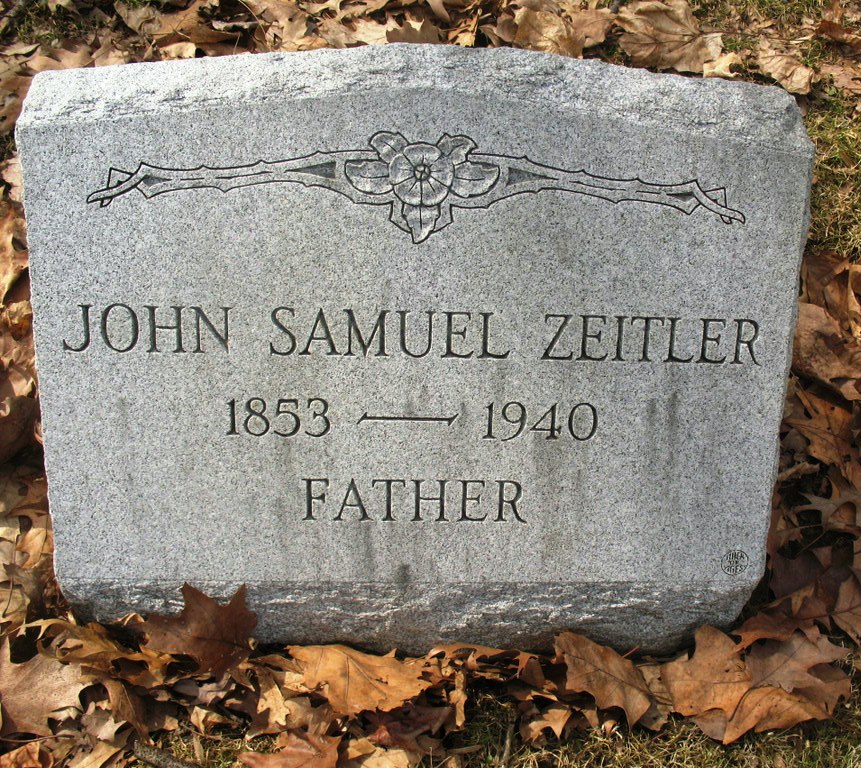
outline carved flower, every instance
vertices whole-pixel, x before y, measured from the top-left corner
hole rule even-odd
[[[463,199],[483,195],[491,189],[499,177],[499,167],[490,164],[468,161],[468,154],[477,147],[469,137],[443,135],[435,145],[424,143],[408,143],[401,134],[380,131],[370,139],[370,145],[378,154],[378,160],[348,161],[344,167],[349,181],[356,189],[371,195],[393,195],[400,204],[393,203],[391,221],[410,232],[414,243],[422,242],[451,221],[450,206],[443,209],[442,205],[450,195]]]

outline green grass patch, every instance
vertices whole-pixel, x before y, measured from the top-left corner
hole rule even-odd
[[[805,120],[807,130],[816,147],[816,159],[811,201],[812,215],[808,247],[820,250],[832,250],[854,262],[861,262],[861,147],[861,115],[850,100],[842,98],[832,89],[832,99],[813,101]]]

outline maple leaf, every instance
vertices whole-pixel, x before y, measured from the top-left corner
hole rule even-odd
[[[0,646],[0,705],[3,719],[1,733],[5,735],[12,733],[29,733],[48,737],[52,733],[47,721],[54,712],[71,707],[80,708],[79,693],[90,683],[82,681],[80,666],[72,664],[63,664],[54,659],[40,653],[24,663],[12,663],[10,656],[10,642],[7,636]]]
[[[242,585],[224,607],[187,583],[182,588],[184,603],[183,612],[177,617],[153,615],[140,625],[141,630],[147,634],[147,641],[142,647],[161,653],[172,653],[190,656],[196,661],[201,672],[208,672],[219,678],[228,670],[243,661],[250,653],[249,641],[253,630],[257,623],[256,615],[246,608],[246,586]]]
[[[364,653],[342,645],[322,646],[289,646],[288,651],[302,664],[304,683],[308,688],[321,691],[336,714],[351,715],[370,710],[392,710],[415,697],[430,686],[430,682],[422,677],[424,666],[417,662],[412,663],[399,661],[394,655],[376,656]]]
[[[631,56],[633,65],[663,69],[674,69],[681,72],[703,72],[704,62],[718,59],[722,50],[722,39],[720,34],[702,34],[686,0],[636,0],[620,9],[616,22],[624,31],[619,40],[620,47]]]
[[[554,639],[554,647],[556,652],[555,663],[565,663],[567,670],[564,685],[566,691],[590,693],[594,698],[599,708],[619,707],[625,711],[629,725],[635,725],[650,708],[652,703],[648,687],[642,675],[632,662],[610,648],[596,644],[585,637],[571,632],[563,632]]]
[[[267,754],[252,752],[243,753],[238,755],[239,760],[252,768],[335,768],[338,760],[338,748],[342,737],[316,736],[311,734],[291,732],[286,735],[283,748],[279,751]]]
[[[752,686],[751,676],[739,654],[738,646],[727,635],[710,626],[704,626],[695,633],[695,652],[691,658],[682,657],[661,666],[661,676],[672,699],[674,711],[687,716],[700,716],[712,710],[720,710],[728,716],[732,714],[741,698]]]

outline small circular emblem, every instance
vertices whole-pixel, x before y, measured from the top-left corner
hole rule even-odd
[[[743,550],[730,550],[722,557],[721,564],[722,570],[727,574],[733,576],[738,575],[747,569],[749,562],[749,557]]]

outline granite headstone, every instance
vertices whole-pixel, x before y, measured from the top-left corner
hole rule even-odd
[[[85,615],[111,619],[127,611],[176,610],[183,581],[222,598],[245,582],[262,638],[420,650],[445,639],[537,649],[566,627],[625,649],[667,650],[704,622],[725,624],[739,612],[761,575],[794,316],[799,262],[806,231],[812,150],[792,97],[775,88],[652,73],[522,51],[398,45],[352,50],[246,56],[44,73],[36,76],[18,126],[31,250],[36,343],[57,572],[66,595]]]

